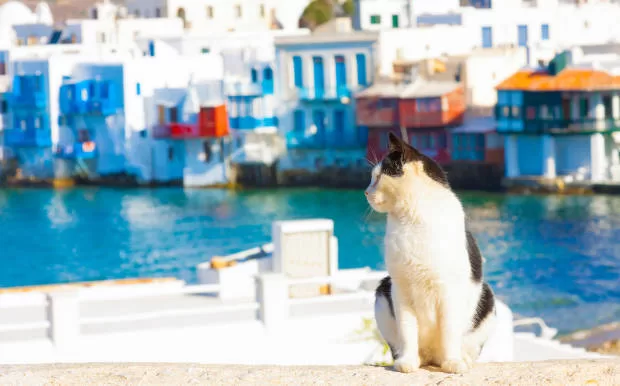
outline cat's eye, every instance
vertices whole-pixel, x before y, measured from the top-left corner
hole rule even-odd
[[[371,186],[372,187],[376,187],[378,184],[381,177],[381,174],[377,174],[375,177],[375,181],[374,182]]]

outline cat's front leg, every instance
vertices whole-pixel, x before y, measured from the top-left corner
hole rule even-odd
[[[451,373],[463,373],[470,370],[472,363],[463,356],[464,324],[467,320],[467,314],[463,306],[463,302],[459,299],[458,294],[452,293],[451,296],[447,296],[440,302],[439,324],[441,348],[440,349],[440,366],[443,371]]]
[[[394,367],[398,372],[409,373],[419,369],[420,363],[418,340],[418,321],[411,306],[403,301],[402,297],[398,296],[398,291],[395,290],[395,315],[401,339],[398,358],[394,363]]]

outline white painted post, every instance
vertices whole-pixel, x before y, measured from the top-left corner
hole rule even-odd
[[[259,318],[263,323],[266,329],[270,332],[276,331],[285,324],[289,316],[289,306],[288,285],[286,276],[281,273],[264,273],[256,276],[257,291],[256,292],[259,305]]]
[[[606,175],[605,171],[606,169],[607,163],[605,155],[605,138],[602,134],[598,133],[591,136],[591,181],[602,181],[606,179]]]
[[[520,174],[518,160],[518,152],[517,135],[510,135],[505,138],[505,152],[506,174],[507,177],[512,178],[519,177]]]
[[[546,135],[542,137],[543,143],[543,173],[546,178],[556,178],[556,170],[555,147],[555,142],[553,137],[549,135]]]
[[[50,324],[49,331],[50,338],[56,347],[66,347],[75,344],[79,338],[80,333],[79,310],[79,296],[77,291],[59,291],[47,293],[48,307],[47,311]]]

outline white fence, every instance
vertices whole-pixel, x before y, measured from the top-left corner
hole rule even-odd
[[[207,316],[239,311],[256,312],[256,318],[262,322],[268,331],[275,331],[289,319],[291,306],[312,304],[325,305],[364,300],[369,306],[365,311],[371,312],[374,299],[374,290],[361,289],[361,283],[377,281],[386,276],[386,272],[366,271],[357,271],[353,272],[339,271],[343,273],[332,276],[297,279],[291,279],[280,273],[269,273],[258,275],[256,279],[257,288],[255,301],[206,303],[190,307],[181,308],[162,304],[162,308],[145,312],[129,312],[118,315],[84,316],[80,314],[80,307],[91,302],[110,302],[114,308],[114,302],[135,301],[137,305],[146,298],[169,297],[180,300],[186,295],[217,294],[220,290],[220,284],[149,287],[148,289],[124,291],[123,286],[100,288],[86,288],[54,291],[46,294],[40,293],[2,295],[0,298],[8,296],[13,298],[8,302],[0,302],[0,312],[13,312],[20,308],[45,308],[47,320],[32,322],[17,322],[3,324],[0,317],[0,335],[20,331],[22,334],[37,330],[46,330],[49,338],[57,348],[71,347],[80,339],[82,327],[87,326],[147,321],[170,317],[193,316]],[[300,298],[289,298],[289,286],[304,284],[337,285],[342,282],[345,287],[354,287],[358,289],[328,295]],[[30,301],[19,301],[20,296],[29,297]],[[179,324],[177,328],[183,328],[184,324]]]

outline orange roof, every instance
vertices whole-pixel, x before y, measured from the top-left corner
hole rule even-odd
[[[620,76],[613,76],[603,71],[588,69],[575,69],[568,68],[553,76],[545,72],[530,70],[523,70],[519,71],[499,84],[495,89],[502,90],[545,91],[557,91],[588,90],[618,88],[620,89]]]

